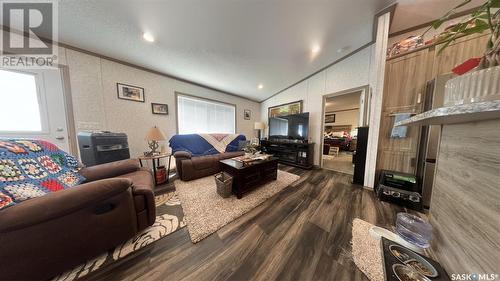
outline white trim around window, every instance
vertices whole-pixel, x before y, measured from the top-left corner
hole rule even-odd
[[[176,116],[177,134],[204,133],[219,133],[232,134],[236,133],[237,127],[236,113],[237,111],[236,105],[214,100],[176,92]]]

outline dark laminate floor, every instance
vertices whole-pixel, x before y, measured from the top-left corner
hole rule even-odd
[[[404,209],[394,205],[380,202],[374,197],[373,192],[351,184],[349,175],[323,170],[306,171],[281,165],[281,169],[301,175],[301,179],[261,205],[197,244],[191,243],[186,227],[168,236],[120,261],[89,276],[87,280],[331,280],[367,280],[363,273],[358,270],[352,261],[350,244],[352,220],[357,217],[375,224],[385,226],[393,225],[396,213]]]

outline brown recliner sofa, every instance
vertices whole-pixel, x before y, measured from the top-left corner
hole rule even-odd
[[[44,280],[55,276],[126,241],[142,230],[154,223],[156,217],[153,188],[153,179],[150,171],[140,167],[137,160],[128,159],[121,161],[84,168],[80,172],[87,180],[82,185],[28,200],[0,211],[0,280]]]
[[[181,180],[186,181],[197,179],[217,173],[221,171],[220,162],[218,161],[244,155],[244,151],[228,152],[204,156],[192,157],[192,154],[186,151],[178,151],[174,153],[174,155],[176,162],[176,167],[178,176]]]

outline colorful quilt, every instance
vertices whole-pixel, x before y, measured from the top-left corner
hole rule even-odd
[[[80,165],[76,158],[61,150],[53,144],[42,140],[24,139],[4,139],[0,138],[0,209],[12,206],[26,200],[33,198],[42,196],[48,193],[66,189],[78,185],[86,179],[77,172]]]

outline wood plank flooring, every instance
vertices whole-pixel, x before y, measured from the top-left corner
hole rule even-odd
[[[380,226],[390,226],[394,224],[397,212],[405,211],[403,208],[377,200],[371,191],[350,183],[351,176],[326,170],[317,169],[308,171],[280,165],[280,169],[302,176],[299,180],[269,200],[197,244],[192,244],[186,227],[119,261],[88,276],[86,280],[280,280],[368,280],[365,276],[354,264],[351,254],[351,239],[352,219],[359,218]]]

